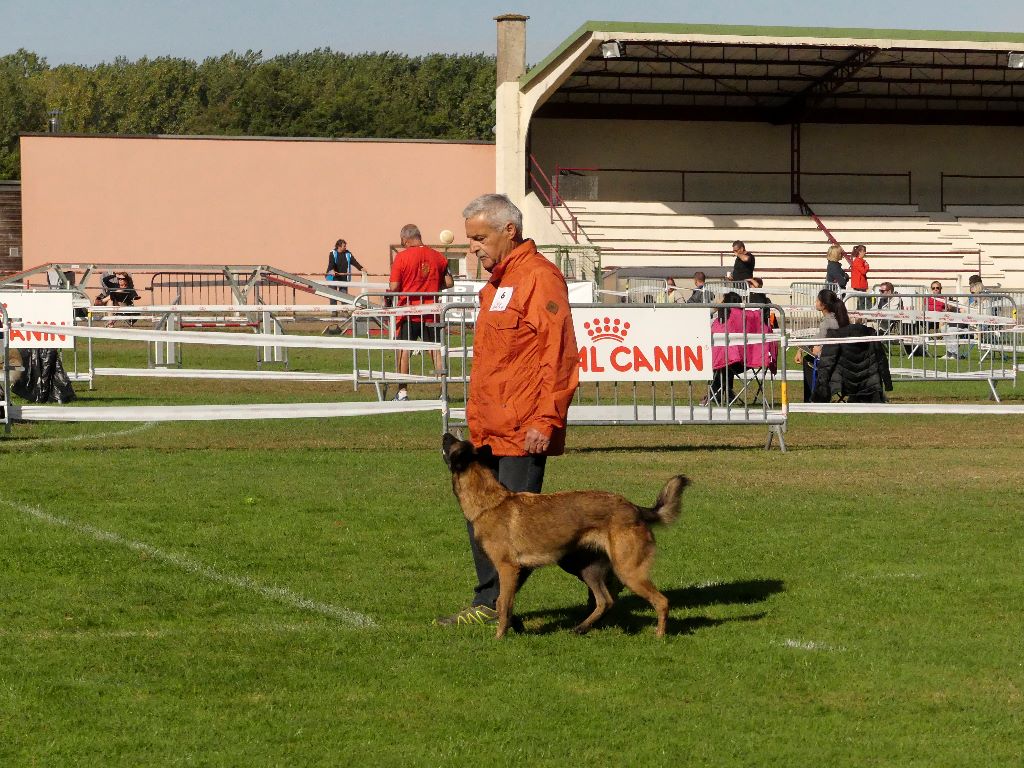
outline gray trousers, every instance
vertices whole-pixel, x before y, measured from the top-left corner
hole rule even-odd
[[[500,483],[513,492],[541,492],[547,456],[529,455],[520,457],[494,457],[494,464],[491,468]],[[494,609],[500,590],[499,578],[496,569],[474,536],[472,523],[467,522],[477,579],[472,606],[483,605]],[[605,557],[603,553],[584,549],[567,553],[558,562],[559,568],[579,579],[583,569],[598,559]],[[533,569],[521,568],[517,586],[522,587]]]
[[[494,457],[494,465],[490,468],[501,484],[511,491],[539,493],[542,487],[547,457],[542,455],[516,456]],[[477,578],[477,583],[472,604],[495,608],[499,592],[499,581],[497,571],[474,535],[472,523],[467,520],[467,524]],[[531,571],[525,568],[520,571],[519,586],[523,584]]]

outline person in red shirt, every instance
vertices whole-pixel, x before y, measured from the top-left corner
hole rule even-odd
[[[454,284],[445,256],[423,244],[420,230],[416,225],[408,224],[400,231],[400,242],[404,249],[397,254],[392,265],[389,286],[389,293],[401,292],[413,295],[398,296],[397,306],[405,306],[435,302],[437,297],[423,294],[434,294]],[[400,318],[397,327],[396,338],[411,341],[421,340],[431,342],[437,342],[436,328],[430,324],[439,322],[436,314],[424,315],[407,315]],[[407,374],[409,370],[410,351],[401,349],[398,354],[398,372]],[[408,399],[407,385],[402,383],[394,400],[403,401]],[[442,368],[440,351],[432,350],[435,371]]]
[[[863,293],[868,291],[868,286],[867,275],[870,268],[868,263],[864,257],[866,253],[866,246],[861,244],[854,247],[852,252],[850,289]],[[857,300],[858,309],[866,309],[868,306],[868,298],[865,296],[860,296]]]
[[[952,301],[942,296],[942,284],[936,280],[929,285],[933,295],[926,298],[926,310],[930,312],[959,312],[957,305]],[[958,332],[965,326],[955,323],[947,323],[943,339],[946,349],[945,358],[963,359],[967,356],[960,353]],[[941,324],[937,322],[928,322],[927,327],[928,331],[932,333],[937,332]]]

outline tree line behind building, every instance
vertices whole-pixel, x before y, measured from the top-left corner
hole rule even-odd
[[[433,54],[415,57],[390,52],[349,55],[324,49],[264,58],[260,52],[230,53],[200,61],[168,57],[131,61],[123,57],[93,66],[67,64],[51,67],[44,58],[23,49],[0,58],[0,179],[20,178],[18,133],[45,131],[55,110],[61,132],[78,134],[276,136],[493,140],[495,67],[493,56]]]

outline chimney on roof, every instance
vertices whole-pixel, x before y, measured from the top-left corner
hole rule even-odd
[[[529,17],[524,15],[508,13],[495,17],[497,24],[497,83],[499,87],[504,83],[517,81],[526,72],[526,52],[525,48],[526,22]]]

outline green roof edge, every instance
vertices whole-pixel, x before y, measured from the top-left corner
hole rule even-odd
[[[1024,43],[1024,33],[998,33],[978,31],[969,31],[844,28],[769,26],[666,23],[662,22],[627,22],[587,21],[562,42],[557,48],[520,78],[520,87],[526,86],[534,79],[553,61],[586,34],[596,32],[691,34],[753,35],[766,36],[872,39],[884,38],[945,41]]]

